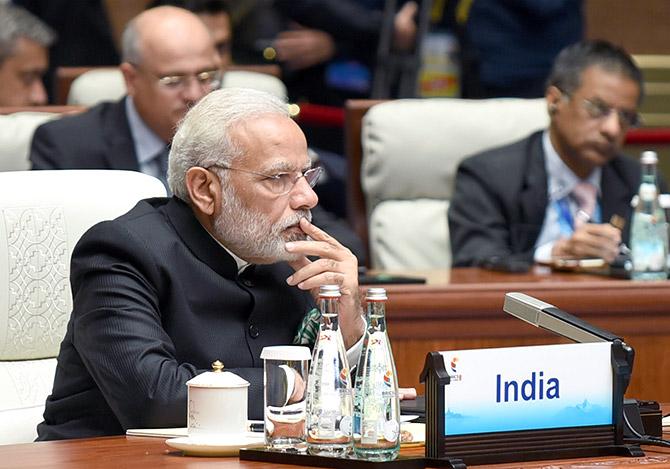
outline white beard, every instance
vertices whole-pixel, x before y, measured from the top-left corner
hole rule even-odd
[[[309,239],[305,233],[282,233],[286,228],[298,224],[303,217],[311,222],[311,212],[307,210],[301,210],[273,225],[265,214],[253,211],[243,205],[238,196],[223,183],[221,215],[214,221],[214,234],[228,249],[243,260],[256,259],[264,260],[256,263],[271,263],[296,260],[304,256],[287,252],[285,248],[285,242]]]

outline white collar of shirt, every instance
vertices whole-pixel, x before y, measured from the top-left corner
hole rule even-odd
[[[549,204],[559,200],[569,195],[577,184],[581,181],[564,162],[560,157],[554,148],[550,140],[548,130],[545,130],[542,137],[542,143],[545,156],[545,165],[548,181],[548,190]],[[600,196],[600,184],[602,168],[597,166],[585,180],[597,188],[597,192]]]
[[[159,152],[166,147],[166,143],[157,134],[147,126],[138,113],[131,96],[126,96],[125,101],[125,107],[130,130],[133,138],[135,153],[140,167],[145,164],[154,159]]]
[[[238,270],[238,274],[241,274],[247,267],[251,265],[250,263],[244,260],[237,256],[225,246],[214,236],[209,231],[205,229],[210,236],[235,260]]]

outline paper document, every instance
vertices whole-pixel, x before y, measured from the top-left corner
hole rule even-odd
[[[139,429],[129,429],[126,431],[126,435],[131,436],[160,437],[169,438],[184,436],[188,436],[188,430],[185,426],[180,428],[161,428]]]
[[[129,429],[126,431],[126,435],[131,436],[158,437],[171,438],[188,436],[188,431],[187,427],[183,427],[179,428],[158,428],[136,429]],[[248,428],[253,424],[262,424],[263,420],[248,420]]]

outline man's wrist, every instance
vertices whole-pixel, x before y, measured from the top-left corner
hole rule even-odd
[[[345,344],[345,348],[348,349],[359,341],[365,332],[367,324],[361,310],[355,320],[350,327],[342,327],[343,332],[345,330],[348,332],[342,336]]]

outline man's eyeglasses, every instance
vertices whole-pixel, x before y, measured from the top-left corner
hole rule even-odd
[[[301,177],[304,177],[309,186],[313,188],[317,182],[322,172],[322,167],[311,168],[302,172],[287,172],[270,175],[245,169],[229,167],[221,165],[213,165],[204,169],[215,168],[238,171],[260,176],[263,178],[261,182],[269,191],[278,196],[286,195],[290,192]]]
[[[589,116],[595,119],[603,119],[609,117],[612,112],[616,112],[621,126],[628,128],[640,126],[640,117],[638,113],[614,108],[600,101],[595,100],[583,99],[583,106]]]
[[[157,79],[158,84],[164,88],[173,91],[182,90],[186,88],[192,79],[196,80],[197,84],[203,88],[208,88],[209,90],[213,90],[217,89],[221,86],[223,74],[221,70],[218,69],[202,71],[194,74],[172,75],[159,76],[151,72],[145,68],[135,64],[132,64],[137,68],[142,70]]]
[[[589,117],[600,120],[600,119],[604,119],[611,115],[612,112],[616,112],[621,126],[625,128],[633,128],[639,126],[642,121],[638,112],[617,109],[599,100],[592,100],[584,98],[582,100],[582,104]],[[562,90],[560,90],[567,98],[571,99],[573,97],[570,94]]]

